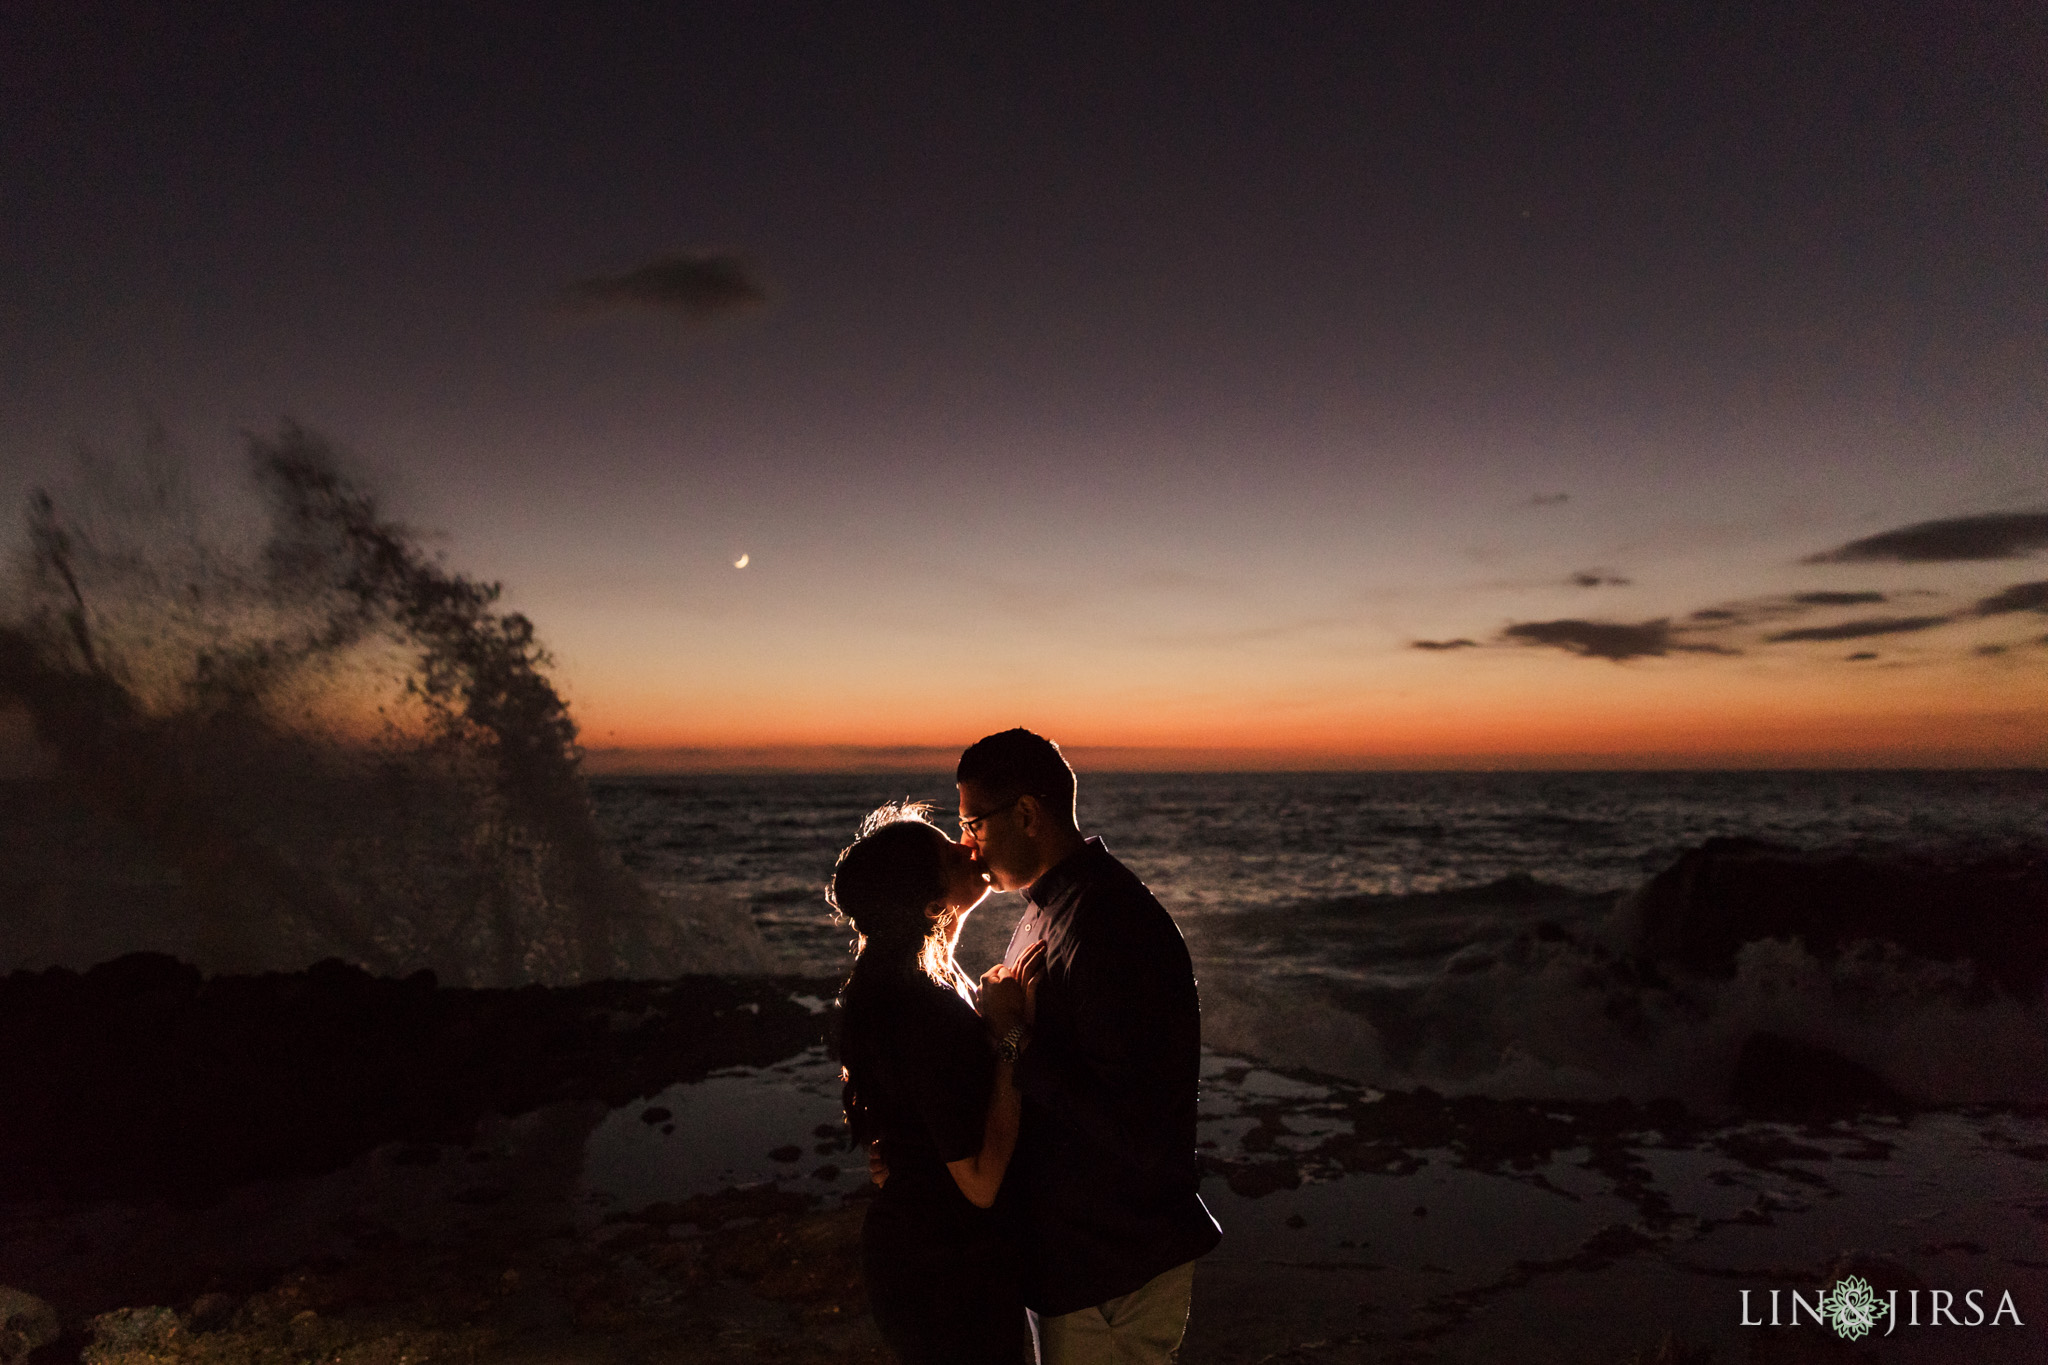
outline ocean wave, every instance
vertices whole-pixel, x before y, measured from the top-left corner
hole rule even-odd
[[[1794,1070],[1819,1101],[1889,1097],[1908,1104],[2048,1102],[2048,1013],[2043,1000],[2043,861],[2032,851],[1805,852],[1751,841],[1709,841],[1628,896],[1580,897],[1524,879],[1429,895],[1337,898],[1205,921],[1192,932],[1203,987],[1205,1039],[1211,1046],[1394,1088],[1425,1085],[1458,1095],[1665,1098],[1709,1109],[1796,1099],[1784,1073]],[[1406,974],[1384,971],[1391,950],[1407,951]]]

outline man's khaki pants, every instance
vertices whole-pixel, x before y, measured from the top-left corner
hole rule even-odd
[[[1176,1359],[1189,1317],[1194,1261],[1164,1272],[1132,1292],[1099,1305],[1056,1316],[1032,1316],[1041,1365],[1168,1365]]]

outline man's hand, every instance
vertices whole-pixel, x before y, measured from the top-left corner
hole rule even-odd
[[[889,1176],[889,1169],[880,1154],[880,1139],[870,1140],[867,1146],[867,1157],[870,1180],[878,1188],[884,1187]]]
[[[1030,1026],[1035,1020],[1036,991],[1043,972],[1045,946],[1042,940],[1027,950],[1014,969],[998,964],[983,975],[977,1001],[979,1011],[991,1033],[999,1038],[1018,1025]]]

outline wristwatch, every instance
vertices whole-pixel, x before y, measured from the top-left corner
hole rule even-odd
[[[1019,1023],[1006,1032],[996,1044],[996,1054],[1001,1061],[1014,1063],[1023,1051],[1029,1037],[1026,1028]]]

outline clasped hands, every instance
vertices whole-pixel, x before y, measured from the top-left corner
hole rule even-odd
[[[1018,1025],[1029,1027],[1035,1022],[1036,994],[1044,972],[1046,946],[1042,940],[1028,948],[1014,969],[998,963],[982,975],[977,998],[977,1008],[990,1034],[1000,1039]]]

